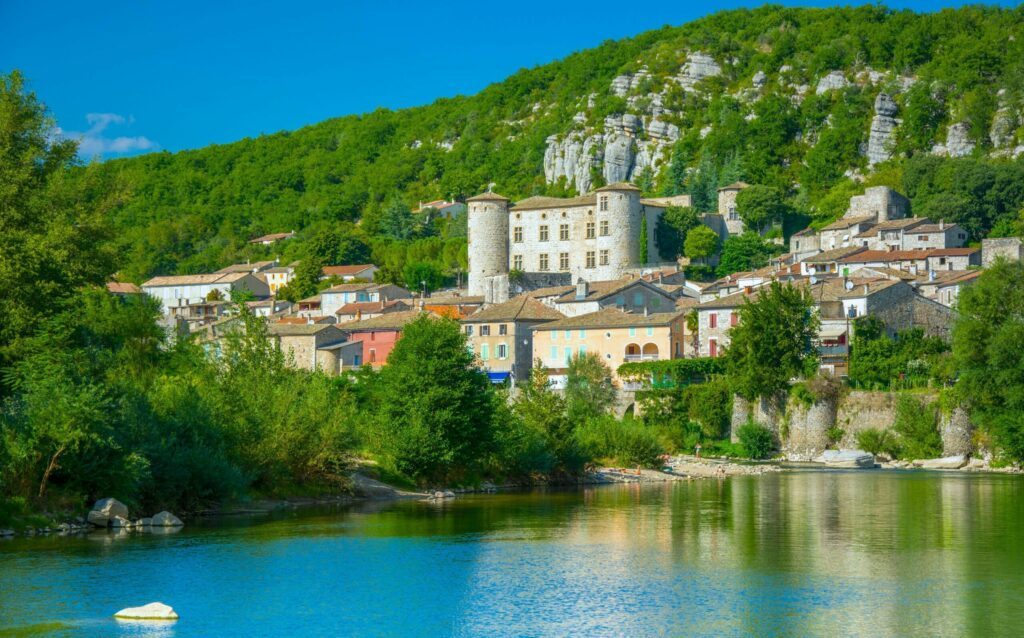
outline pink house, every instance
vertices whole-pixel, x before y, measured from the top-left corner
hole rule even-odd
[[[386,363],[387,359],[401,335],[404,326],[414,320],[422,314],[420,310],[409,310],[389,313],[368,319],[341,324],[335,326],[347,334],[348,342],[362,342],[362,350],[354,356],[353,367],[360,367],[367,364],[377,369]]]

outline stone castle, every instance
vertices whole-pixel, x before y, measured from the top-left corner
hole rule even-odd
[[[487,192],[468,199],[468,250],[469,264],[468,295],[483,296],[489,302],[500,302],[508,299],[511,273],[514,279],[529,277],[535,282],[562,283],[612,280],[661,261],[654,238],[658,220],[667,206],[689,206],[689,197],[640,198],[640,189],[630,183],[614,183],[575,198],[533,197],[512,204],[509,199],[493,192]],[[641,261],[641,245],[646,242],[647,263]],[[645,221],[647,237],[642,237]]]

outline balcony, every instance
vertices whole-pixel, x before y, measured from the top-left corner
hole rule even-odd
[[[659,360],[659,355],[655,354],[628,354],[624,356],[625,363],[626,362],[656,361]]]

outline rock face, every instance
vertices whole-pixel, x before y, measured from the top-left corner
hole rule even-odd
[[[969,155],[974,151],[975,143],[969,138],[970,126],[967,122],[959,122],[950,125],[947,131],[947,138],[944,145],[937,145],[932,149],[932,153],[936,155],[943,155],[951,157],[961,157]]]
[[[830,90],[843,89],[851,85],[842,72],[837,70],[829,73],[820,79],[816,87],[815,91],[817,95],[823,94]]]
[[[714,58],[705,53],[699,52],[688,54],[686,63],[684,63],[675,79],[685,90],[694,91],[697,83],[706,78],[721,75],[722,70]]]
[[[946,469],[950,470],[962,468],[968,464],[968,460],[966,456],[962,455],[955,455],[946,457],[933,459],[915,460],[912,465],[924,469],[936,469],[934,470]]]
[[[886,161],[891,158],[895,130],[898,125],[898,120],[894,117],[898,111],[897,106],[892,97],[883,92],[878,94],[874,105],[875,115],[872,121],[867,151],[868,162],[869,166]]]
[[[767,78],[766,74],[762,71],[757,71],[752,78],[752,83],[754,87],[759,89],[764,87],[767,82]]]
[[[638,89],[647,78],[651,77],[645,66],[635,74],[624,74],[614,78],[611,85],[611,90],[613,94],[620,97],[624,97],[632,91]]]
[[[114,616],[117,618],[139,620],[179,620],[178,614],[169,606],[159,602],[154,602],[140,607],[133,607],[120,610]]]
[[[997,112],[994,118],[992,128],[990,134],[990,140],[994,148],[999,149],[1007,147],[1013,142],[1014,134],[1017,124],[1017,120],[1013,113],[1006,107],[1002,107]]]
[[[183,522],[175,516],[167,511],[163,511],[153,516],[151,525],[155,527],[178,527],[183,526]]]
[[[826,450],[823,454],[815,458],[814,461],[825,464],[829,467],[837,468],[862,469],[873,468],[875,464],[875,460],[873,455],[862,450]]]
[[[950,414],[941,416],[939,430],[943,445],[943,455],[948,456],[966,456],[971,454],[973,450],[973,434],[974,428],[965,409],[957,406]]]

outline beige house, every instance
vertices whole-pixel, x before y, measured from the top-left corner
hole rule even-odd
[[[294,279],[295,273],[295,264],[275,267],[265,270],[261,273],[265,278],[271,293],[275,294],[283,287],[287,285]]]
[[[540,325],[565,318],[562,314],[532,298],[523,295],[506,302],[481,309],[461,320],[468,344],[493,382],[503,382],[511,377],[513,383],[528,379],[533,361],[533,345],[535,329]]]
[[[553,302],[554,308],[566,316],[577,316],[593,313],[609,307],[636,313],[652,313],[667,312],[674,307],[675,295],[653,284],[638,278],[625,278],[616,280],[589,282],[581,280],[569,291],[556,298]]]
[[[619,366],[627,362],[652,361],[683,357],[688,339],[686,329],[686,310],[647,314],[626,312],[613,308],[606,308],[590,314],[566,318],[536,326],[534,330],[533,359],[540,360],[557,388],[564,384],[568,362],[574,355],[590,353],[597,355],[612,371],[614,382],[620,383],[616,372]]]
[[[291,364],[300,369],[311,370],[321,370],[328,374],[336,374],[345,367],[351,367],[354,363],[355,355],[361,352],[361,344],[346,341],[346,334],[331,324],[315,324],[272,323],[268,325],[268,334],[277,341],[278,346]]]

